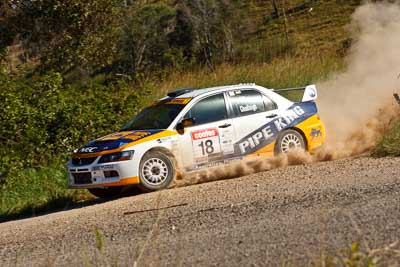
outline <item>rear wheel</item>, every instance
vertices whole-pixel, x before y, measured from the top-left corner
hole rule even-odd
[[[158,151],[153,151],[145,154],[141,160],[139,170],[140,182],[139,186],[143,191],[147,192],[156,191],[167,188],[171,182],[175,179],[176,171],[174,161],[171,157],[162,152]]]
[[[89,188],[88,190],[89,192],[97,197],[102,198],[111,198],[119,196],[121,194],[123,187],[117,186],[116,187],[100,188]]]
[[[305,140],[304,139],[302,135],[298,132],[294,130],[287,130],[282,132],[278,139],[276,144],[275,149],[276,154],[285,153],[287,153],[294,150],[306,150]]]

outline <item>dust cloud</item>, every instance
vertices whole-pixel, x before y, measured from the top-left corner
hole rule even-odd
[[[318,102],[319,112],[326,125],[327,139],[324,149],[326,154],[331,154],[331,158],[337,158],[355,155],[368,151],[374,145],[388,125],[398,113],[397,105],[394,101],[392,96],[394,92],[399,91],[400,87],[400,4],[397,0],[395,3],[382,2],[378,3],[367,3],[357,9],[352,16],[352,22],[350,26],[354,40],[351,50],[346,59],[347,70],[343,73],[338,74],[326,81],[317,83],[319,90],[319,98]]]
[[[182,179],[177,181],[176,186],[206,182],[237,177],[261,171],[265,171],[284,166],[331,160],[357,155],[368,151],[373,147],[396,116],[399,117],[399,108],[392,97],[393,93],[400,91],[400,1],[384,2],[375,3],[366,3],[358,8],[352,16],[352,21],[349,27],[353,40],[352,46],[348,55],[345,60],[347,68],[344,72],[335,74],[326,81],[317,82],[319,97],[317,101],[320,115],[326,126],[327,138],[323,147],[312,155],[299,151],[267,159],[262,159],[245,162],[233,163],[228,166],[211,168],[192,174],[186,175]]]

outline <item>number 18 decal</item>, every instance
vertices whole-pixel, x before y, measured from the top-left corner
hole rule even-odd
[[[191,132],[191,136],[193,145],[194,155],[196,162],[208,162],[208,156],[212,154],[219,153],[221,152],[218,128],[207,128],[209,129],[200,130]]]

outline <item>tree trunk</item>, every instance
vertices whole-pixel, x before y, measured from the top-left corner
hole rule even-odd
[[[285,0],[282,0],[282,7],[284,22],[284,29],[285,33],[286,45],[289,46],[289,39],[288,26],[286,14],[285,8],[286,4],[285,6]]]
[[[279,17],[279,13],[278,6],[276,0],[272,0],[272,2],[274,10],[275,17],[277,18]]]

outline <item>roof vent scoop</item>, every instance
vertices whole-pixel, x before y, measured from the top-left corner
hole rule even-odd
[[[170,97],[177,97],[184,94],[191,92],[195,90],[194,88],[182,88],[184,89],[179,89],[168,93],[167,96]]]

